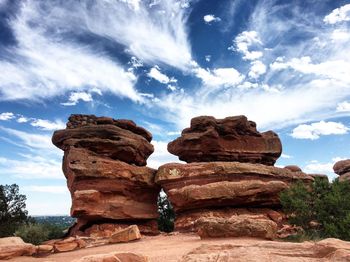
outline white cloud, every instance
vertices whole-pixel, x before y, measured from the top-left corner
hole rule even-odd
[[[303,170],[305,173],[318,174],[326,174],[332,180],[337,177],[338,177],[334,172],[333,167],[335,163],[341,160],[347,159],[348,158],[336,157],[334,158],[332,158],[331,161],[324,163],[320,162],[317,160],[315,160],[311,161],[304,166]]]
[[[26,123],[31,119],[27,119],[29,118],[22,116],[20,116],[15,120],[19,123]]]
[[[73,106],[77,104],[80,100],[85,102],[89,102],[93,101],[92,95],[90,93],[84,92],[72,92],[69,97],[67,102],[61,103],[61,105],[66,106]]]
[[[162,141],[151,141],[154,146],[154,152],[149,158],[147,161],[148,166],[153,168],[157,168],[162,165],[168,163],[177,162],[184,163],[178,159],[178,157],[171,154],[167,151],[167,146],[168,142]]]
[[[345,21],[350,21],[350,4],[347,4],[345,5],[335,9],[329,14],[326,16],[325,16],[323,21],[327,24],[334,24]]]
[[[69,192],[67,186],[50,186],[32,185],[28,185],[30,186],[25,186],[21,187],[21,190],[28,192],[36,192],[54,194],[69,194]]]
[[[158,66],[154,66],[149,72],[148,75],[149,77],[154,79],[161,83],[166,84],[174,82],[178,82],[177,81],[174,77],[170,78],[168,76],[161,72],[159,67]]]
[[[339,103],[338,104],[336,110],[338,112],[350,112],[350,103],[346,101],[343,102]]]
[[[282,153],[281,158],[288,159],[294,158],[290,155]]]
[[[5,113],[1,113],[0,116],[0,121],[5,121],[13,119],[15,117],[13,113],[11,112],[3,112]]]
[[[216,16],[212,14],[207,14],[209,15],[205,15],[203,18],[204,22],[208,24],[210,24],[212,22],[220,22],[221,20],[221,18],[217,17]]]
[[[341,135],[346,134],[348,133],[350,129],[343,124],[342,123],[319,121],[321,122],[317,122],[309,124],[310,125],[304,124],[300,125],[293,129],[291,136],[298,139],[308,139],[315,140],[319,138],[323,135]]]
[[[350,32],[348,30],[340,29],[336,29],[332,32],[331,37],[332,41],[335,42],[345,42],[350,40]]]
[[[45,6],[50,9],[42,9],[43,4],[29,0],[22,3],[16,17],[11,19],[9,23],[17,42],[17,46],[9,49],[9,53],[13,56],[10,61],[0,60],[0,83],[0,100],[11,100],[24,99],[39,100],[63,94],[72,90],[86,91],[93,87],[97,87],[104,92],[107,92],[139,102],[141,98],[133,86],[137,78],[131,73],[126,71],[117,63],[105,57],[101,53],[84,46],[76,44],[69,40],[65,41],[55,33],[61,30],[50,30],[59,27],[59,22],[63,21],[68,24],[69,19],[61,15],[60,19],[53,19],[54,13],[60,11],[59,7]]]
[[[210,62],[211,58],[211,55],[206,55],[205,58],[206,61],[209,62]]]
[[[255,79],[262,75],[266,73],[266,66],[261,61],[257,60],[252,62],[252,65],[248,74],[249,76],[250,77]]]
[[[53,122],[48,120],[40,119],[34,119],[30,124],[35,127],[37,127],[43,130],[50,130],[64,129],[66,125],[65,124],[65,123],[60,120],[53,121]]]
[[[243,54],[243,59],[246,60],[255,60],[261,58],[264,54],[260,51],[255,51],[257,50],[252,51],[248,50],[253,46],[259,46],[263,45],[258,34],[256,31],[245,31],[241,33],[234,39],[234,45],[229,47],[228,49],[230,50],[239,52]]]
[[[240,83],[244,78],[235,68],[216,68],[212,70],[200,68],[197,68],[193,70],[197,77],[201,79],[206,86],[222,86],[227,87],[234,86]]]

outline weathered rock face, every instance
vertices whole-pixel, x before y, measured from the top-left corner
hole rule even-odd
[[[79,115],[72,115],[67,124],[67,129],[56,131],[53,136],[52,141],[58,147],[64,150],[63,169],[72,198],[71,216],[79,218],[78,224],[69,233],[74,235],[90,227],[95,223],[99,224],[103,223],[120,224],[127,226],[131,224],[138,224],[138,220],[142,225],[158,218],[157,205],[157,199],[160,189],[154,182],[156,170],[144,166],[148,157],[153,151],[153,147],[150,143],[152,138],[151,134],[131,121],[125,120],[115,120],[111,118]]]
[[[141,235],[139,230],[137,226],[136,225],[132,225],[115,233],[111,235],[109,239],[109,243],[116,243],[127,242],[141,239]]]
[[[300,262],[312,262],[316,261],[323,262],[327,262],[350,261],[350,244],[347,242],[335,239],[327,239],[317,242],[290,243],[286,242],[266,242],[255,244],[244,244],[208,245],[203,245],[193,250],[182,258],[181,262],[190,262],[194,261],[199,262],[214,262],[218,261],[237,262],[266,262],[277,261]]]
[[[342,160],[335,163],[333,167],[334,172],[339,175],[339,181],[350,181],[350,159],[346,159],[348,160]]]
[[[197,162],[226,161],[231,161],[255,163],[261,163],[267,165],[273,165],[282,152],[282,146],[279,138],[277,134],[271,131],[261,133],[257,131],[255,123],[247,120],[245,116],[228,117],[224,119],[218,119],[208,116],[200,116],[192,119],[190,128],[183,129],[181,137],[168,144],[168,151],[173,154],[179,156],[179,159],[188,163]]]
[[[256,164],[233,162],[215,162],[207,163],[203,162],[186,164],[170,163],[159,167],[156,178],[156,182],[162,186],[171,202],[176,212],[182,212],[183,210],[223,206],[240,207],[264,207],[279,206],[279,193],[286,188],[293,182],[299,180],[310,184],[314,178],[303,173],[296,173],[286,169]]]
[[[223,208],[213,208],[199,209],[187,211],[177,214],[175,222],[175,227],[177,231],[184,232],[196,232],[197,230],[195,224],[198,219],[205,218],[211,219],[215,218],[227,220],[241,216],[247,216],[251,217],[255,219],[261,219],[270,220],[277,224],[278,228],[282,229],[286,221],[286,217],[282,212],[278,211],[268,208],[231,208],[227,207]]]
[[[0,260],[9,259],[20,256],[30,256],[36,253],[37,251],[37,247],[31,244],[25,243],[21,238],[17,237],[7,237],[5,238],[0,238]]]
[[[239,216],[234,216],[229,219],[221,218],[201,218],[195,221],[195,227],[198,229],[197,233],[202,239],[206,238],[229,237],[254,237],[273,240],[272,239],[276,238],[277,232],[277,224],[271,220],[261,217],[257,217],[245,215]]]

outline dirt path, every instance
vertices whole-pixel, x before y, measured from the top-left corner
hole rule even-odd
[[[101,254],[119,251],[122,252],[133,252],[142,254],[148,256],[151,262],[174,262],[179,260],[184,255],[193,249],[203,244],[222,244],[227,243],[252,244],[258,242],[262,242],[262,240],[247,238],[221,239],[205,240],[200,240],[200,238],[194,234],[179,234],[175,235],[162,235],[151,237],[144,237],[140,240],[135,242],[102,246],[77,250],[76,251],[53,254],[44,258],[24,257],[18,257],[9,261],[34,261],[41,262],[39,261],[54,262],[68,262],[74,259],[80,258],[88,255]]]

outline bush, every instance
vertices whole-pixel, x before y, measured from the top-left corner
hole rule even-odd
[[[27,224],[23,224],[15,233],[15,235],[21,237],[25,242],[30,243],[37,245],[45,241],[53,239],[57,239],[62,238],[64,237],[63,228],[59,226],[51,224],[45,223],[29,223]]]
[[[30,243],[37,245],[49,239],[49,232],[45,227],[43,224],[38,224],[28,223],[30,224],[25,224],[20,227],[15,233],[15,235],[21,237],[25,242]]]
[[[327,237],[333,237],[345,240],[350,240],[350,183],[348,182],[340,182],[336,179],[332,184],[321,178],[316,178],[313,184],[309,187],[305,186],[301,181],[297,183],[281,193],[280,198],[284,212],[288,215],[290,223],[299,226],[303,228],[306,236],[315,236],[324,238]]]

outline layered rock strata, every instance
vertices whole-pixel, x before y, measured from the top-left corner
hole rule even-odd
[[[173,154],[179,156],[179,159],[189,163],[194,162],[231,161],[255,163],[259,163],[267,165],[273,165],[281,154],[282,150],[282,146],[278,135],[272,131],[269,131],[261,133],[257,131],[255,122],[247,120],[246,116],[239,116],[229,117],[222,119],[218,119],[208,116],[201,116],[192,119],[190,127],[183,130],[180,137],[168,144],[168,151]]]
[[[85,235],[92,226],[108,223],[114,225],[116,231],[134,224],[140,225],[141,233],[144,225],[150,225],[144,233],[156,233],[157,230],[154,225],[158,216],[157,207],[157,198],[160,188],[154,182],[156,170],[146,167],[146,160],[153,151],[153,147],[150,143],[152,137],[150,133],[129,120],[115,120],[111,118],[79,115],[72,115],[67,124],[67,129],[56,131],[52,138],[53,143],[64,151],[63,164],[63,170],[72,199],[71,215],[79,219],[76,224],[70,231],[70,235]]]
[[[301,169],[296,166],[288,166],[284,168],[273,167],[274,163],[281,154],[282,148],[278,135],[271,131],[263,133],[258,132],[255,123],[247,120],[245,116],[230,117],[223,119],[216,119],[212,117],[203,116],[192,119],[190,128],[184,129],[181,136],[168,144],[168,151],[178,156],[188,164],[170,163],[159,167],[156,177],[156,183],[161,185],[173,206],[176,213],[175,229],[179,231],[195,231],[199,229],[195,227],[196,220],[201,219],[220,221],[240,221],[241,217],[249,215],[255,219],[259,218],[267,224],[276,225],[280,231],[286,219],[282,213],[279,197],[280,193],[296,181],[303,181],[306,185],[314,182],[314,177],[303,173]],[[252,232],[251,236],[262,235],[258,232]],[[236,231],[231,235],[239,235]]]

